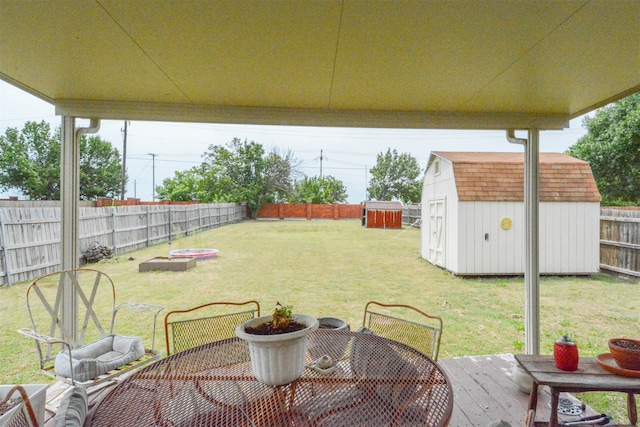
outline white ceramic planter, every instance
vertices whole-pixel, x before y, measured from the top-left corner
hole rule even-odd
[[[323,328],[337,330],[343,330],[350,331],[350,326],[345,320],[333,317],[321,317],[317,319],[319,323],[319,328]]]
[[[37,419],[39,425],[44,425],[44,415],[45,409],[47,384],[21,384],[28,396]],[[3,427],[10,424],[19,411],[23,410],[27,419],[29,419],[24,405],[22,405],[11,409],[11,410],[1,416],[0,417],[0,427]],[[0,385],[0,400],[4,400],[9,392],[15,385]],[[10,398],[20,398],[20,394],[18,392],[14,392]]]
[[[533,387],[533,381],[530,375],[518,364],[513,366],[512,373],[512,377],[518,388],[522,393],[530,394]]]
[[[250,352],[252,370],[258,381],[270,385],[284,385],[296,380],[302,373],[305,367],[307,343],[307,335],[318,328],[319,324],[317,319],[311,316],[297,314],[293,314],[293,318],[298,322],[307,325],[305,329],[290,333],[275,335],[257,335],[245,333],[245,326],[254,327],[272,319],[272,316],[265,316],[249,320],[239,325],[236,329],[236,335],[240,338],[248,341]]]

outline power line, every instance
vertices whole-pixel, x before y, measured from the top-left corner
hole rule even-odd
[[[169,163],[180,163],[199,164],[203,162],[199,161],[196,161],[168,159],[159,159],[156,161],[160,162]],[[142,157],[130,156],[127,158],[130,160],[149,160],[145,157]],[[158,153],[154,155],[158,156]],[[149,154],[146,155],[150,155],[150,152]]]
[[[326,170],[362,170],[363,167],[366,167],[366,165],[364,165],[360,167],[325,167]],[[314,167],[310,166],[301,166],[302,169],[314,169]]]

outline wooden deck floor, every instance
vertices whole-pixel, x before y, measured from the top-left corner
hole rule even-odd
[[[450,425],[455,427],[474,426],[487,426],[491,421],[503,420],[508,422],[515,427],[524,426],[528,405],[529,395],[520,391],[511,377],[511,372],[516,363],[511,353],[502,355],[475,356],[438,360],[445,369],[452,383],[454,391],[454,410]],[[551,396],[547,387],[540,387],[536,420],[548,420],[550,413],[549,404]],[[580,416],[591,415],[596,413],[587,407]],[[560,416],[560,420],[575,420],[578,416]],[[570,399],[577,403],[577,399],[563,393],[561,397]]]
[[[451,427],[486,426],[492,421],[503,420],[508,422],[514,427],[524,426],[524,421],[528,405],[528,394],[522,393],[511,378],[511,371],[515,363],[513,356],[509,354],[502,355],[476,356],[439,360],[451,380],[454,392],[454,409],[450,425]],[[542,387],[538,399],[537,420],[548,420],[550,395],[546,387]],[[65,387],[57,384],[49,388],[47,395],[48,408],[54,410]],[[93,405],[109,389],[107,388],[90,394],[90,404]],[[45,427],[56,427],[53,419],[54,413],[47,410]],[[587,407],[583,415],[591,415],[595,412]],[[560,416],[566,420],[576,419],[576,416]],[[570,396],[564,394],[560,396],[577,401]]]

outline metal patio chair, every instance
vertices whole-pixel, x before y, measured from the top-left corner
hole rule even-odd
[[[0,414],[5,417],[4,424],[3,425],[14,427],[39,427],[38,419],[32,404],[25,389],[19,385],[15,385],[9,390],[4,399],[0,399]],[[15,391],[19,393],[21,400],[17,403],[13,403],[15,398],[14,395]]]
[[[364,312],[363,326],[377,335],[394,340],[414,348],[429,356],[437,362],[443,325],[442,318],[430,315],[412,306],[397,304],[387,304],[371,301],[366,304]]]
[[[80,387],[89,387],[115,378],[124,373],[158,359],[161,354],[154,348],[157,316],[164,307],[157,305],[133,302],[125,302],[116,306],[116,295],[114,283],[110,277],[101,271],[90,269],[74,269],[48,274],[34,280],[26,290],[26,301],[32,328],[18,329],[19,333],[35,341],[41,372],[49,376]],[[145,348],[141,337],[118,334],[115,330],[116,319],[120,325],[127,321],[126,330],[137,330],[144,317],[153,325],[144,333],[151,336],[151,348]],[[72,311],[75,300],[76,324],[67,324],[62,310]],[[64,288],[72,290],[71,295],[65,295]]]
[[[252,300],[240,303],[232,302],[212,302],[188,309],[171,311],[165,315],[164,323],[167,355],[190,349],[197,346],[223,339],[235,337],[235,330],[237,326],[245,321],[260,316],[260,306],[257,301]]]

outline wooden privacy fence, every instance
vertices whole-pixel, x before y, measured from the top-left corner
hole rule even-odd
[[[148,205],[105,207],[81,207],[79,218],[79,259],[96,242],[113,250],[114,255],[125,253],[204,230],[240,221],[246,217],[246,209],[244,205],[230,203],[220,204],[159,205]],[[13,283],[32,279],[59,269],[61,257],[60,248],[60,225],[61,209],[57,207],[6,208],[2,207],[0,213],[0,284],[9,286]]]
[[[600,267],[603,269],[636,277],[640,277],[640,210],[637,208],[633,209],[615,208],[602,208],[600,222]]]
[[[337,203],[327,204],[313,204],[309,202],[305,203],[292,204],[280,202],[281,203],[264,204],[257,213],[257,219],[305,219],[309,220],[316,219],[334,219],[332,220],[361,218],[362,214],[361,212],[362,208],[360,204],[341,204]]]
[[[421,204],[414,204],[412,205],[404,205],[402,208],[402,225],[407,226],[411,226],[415,227],[420,228],[421,224]]]

